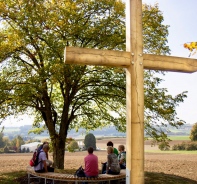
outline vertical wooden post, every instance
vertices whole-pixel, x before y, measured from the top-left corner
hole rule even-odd
[[[127,137],[126,141],[127,151],[127,173],[129,177],[128,183],[133,184],[144,184],[144,91],[143,84],[144,86],[143,75],[143,49],[142,26],[142,0],[127,0],[126,9],[126,38],[127,42],[126,44],[126,48],[131,54],[131,64],[129,68],[127,68],[126,75],[127,90],[126,91],[127,115]]]

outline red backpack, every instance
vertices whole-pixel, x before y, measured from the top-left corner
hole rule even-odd
[[[40,162],[38,162],[39,158],[39,154],[44,151],[38,151],[36,150],[33,154],[33,156],[29,163],[31,167],[32,166],[33,168],[33,166],[37,166]]]

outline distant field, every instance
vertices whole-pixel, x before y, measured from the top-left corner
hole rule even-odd
[[[44,136],[34,135],[34,138],[37,139],[42,140],[40,141],[47,139],[49,139],[49,136]],[[31,135],[33,135],[32,133]]]
[[[197,155],[197,151],[189,151],[183,150],[179,151],[181,150],[175,151],[168,151],[154,150],[145,150],[146,153],[155,153],[170,154],[193,154]]]
[[[168,137],[172,140],[178,140],[182,141],[186,140],[190,140],[189,137],[190,136],[170,136]]]
[[[181,129],[171,129],[170,132],[175,133],[188,133],[189,134],[190,133],[190,129],[185,130]]]
[[[12,127],[14,128],[8,128],[10,129],[6,128],[2,131],[5,133],[19,132],[20,130],[20,128],[16,127]]]

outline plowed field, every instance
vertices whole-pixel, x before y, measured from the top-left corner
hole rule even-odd
[[[166,153],[145,153],[145,171],[153,172],[157,172],[176,175],[191,179],[197,181],[197,155],[195,154],[184,154],[170,154]],[[29,163],[32,153],[23,153],[19,154],[0,154],[0,173],[20,171],[21,170],[25,170]],[[65,155],[65,162],[64,160],[65,169],[77,169],[81,164],[83,167],[83,159],[87,154],[86,150],[82,152],[78,152],[72,153],[66,152]],[[95,151],[94,153],[99,157],[99,163],[106,161],[106,151]],[[118,147],[119,144],[125,144],[125,139],[116,139],[111,140],[115,143],[114,147]],[[106,143],[101,140],[97,142],[97,147],[104,148]],[[145,149],[151,149],[151,147],[147,143]],[[50,155],[50,159],[52,160],[52,155]],[[152,149],[156,149],[158,148],[153,147]]]

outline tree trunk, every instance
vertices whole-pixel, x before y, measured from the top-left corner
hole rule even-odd
[[[57,135],[56,134],[56,138],[52,139],[53,150],[53,154],[54,168],[63,169],[64,169],[64,162],[65,146],[65,141],[66,135],[65,135],[62,137],[61,137]]]

